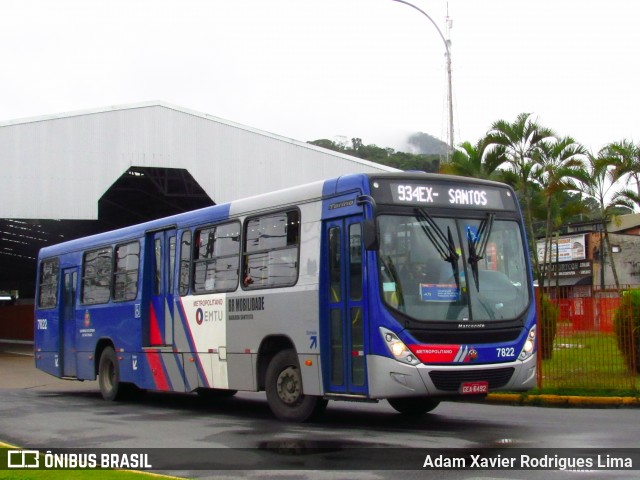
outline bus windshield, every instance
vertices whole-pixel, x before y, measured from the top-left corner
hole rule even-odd
[[[524,313],[529,303],[529,289],[522,235],[517,221],[510,219],[496,219],[492,213],[482,218],[431,217],[425,209],[416,208],[413,215],[380,215],[378,219],[381,242],[380,247],[379,273],[385,302],[392,308],[420,321],[454,322],[467,321],[489,322],[515,319]]]

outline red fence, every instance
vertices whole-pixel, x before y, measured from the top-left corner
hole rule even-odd
[[[570,288],[560,288],[560,298],[555,299],[552,291],[550,296],[558,305],[560,309],[560,317],[565,323],[563,326],[572,332],[577,331],[584,331],[613,332],[613,317],[620,304],[620,298],[617,292],[605,291],[597,291],[594,296],[589,296],[575,295]]]
[[[634,312],[628,306],[623,313],[629,318],[628,327],[617,334],[614,327],[614,316],[621,308],[622,295],[615,289],[594,290],[583,286],[544,290],[553,304],[558,306],[558,314],[551,326],[540,320],[539,325],[539,360],[538,387],[545,389],[581,389],[631,392],[637,394],[640,390],[639,370],[640,364],[640,326],[631,323]],[[0,306],[0,339],[33,340],[33,305],[28,305]],[[623,356],[623,350],[636,352],[632,358]],[[630,289],[626,286],[622,291]]]

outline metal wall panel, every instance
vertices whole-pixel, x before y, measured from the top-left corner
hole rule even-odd
[[[0,218],[30,218],[97,219],[98,200],[130,166],[180,168],[187,169],[212,199],[219,203],[349,173],[391,171],[395,169],[359,159],[171,105],[156,102],[0,123]]]

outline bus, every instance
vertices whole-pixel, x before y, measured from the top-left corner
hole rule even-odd
[[[498,390],[524,391],[534,386],[536,378],[536,315],[529,255],[520,208],[512,187],[496,182],[438,174],[402,173],[352,174],[221,204],[46,247],[39,251],[35,308],[34,349],[36,367],[56,377],[97,382],[104,400],[119,400],[138,390],[197,393],[206,398],[232,396],[238,391],[265,392],[270,410],[281,420],[301,422],[319,417],[329,400],[374,401],[385,399],[400,414],[421,415],[434,409],[442,400],[481,397]]]

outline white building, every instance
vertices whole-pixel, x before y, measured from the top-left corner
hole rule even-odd
[[[21,296],[31,296],[35,273],[35,255],[41,246],[93,232],[270,191],[295,185],[355,172],[396,171],[391,168],[183,108],[159,102],[152,102],[0,122],[0,286],[0,290],[21,290]]]

